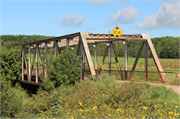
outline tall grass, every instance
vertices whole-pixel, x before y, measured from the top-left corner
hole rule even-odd
[[[175,118],[179,117],[179,95],[169,90],[164,87],[160,87],[152,86],[148,84],[136,84],[132,81],[131,83],[117,84],[115,80],[110,77],[104,75],[97,77],[91,77],[91,80],[82,81],[81,83],[76,83],[74,86],[72,85],[67,86],[63,85],[55,90],[54,92],[50,94],[45,91],[41,89],[38,90],[37,94],[31,97],[27,97],[27,96],[23,98],[23,109],[15,114],[15,118],[161,118]]]

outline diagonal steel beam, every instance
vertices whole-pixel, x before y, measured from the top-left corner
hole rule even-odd
[[[147,39],[147,42],[149,46],[149,48],[153,57],[154,61],[156,65],[156,67],[158,70],[161,78],[163,82],[168,80],[167,79],[167,78],[165,73],[161,73],[165,71],[163,69],[162,67],[156,52],[152,42],[149,36],[149,34],[142,34],[142,37],[145,39]]]
[[[88,36],[90,35],[86,32],[80,32],[80,38],[82,42],[84,48],[88,63],[90,69],[91,75],[94,75],[92,76],[96,75],[95,69],[93,64],[92,60],[88,46],[86,38],[90,37]]]
[[[129,78],[130,80],[132,76],[136,67],[138,60],[140,56],[142,50],[145,43],[146,42],[142,42],[142,43],[139,50],[136,58],[133,66],[130,74]]]
[[[118,59],[115,52],[113,45],[111,47],[113,52],[116,63],[120,74],[122,80],[123,80],[123,76],[120,65],[119,64]]]

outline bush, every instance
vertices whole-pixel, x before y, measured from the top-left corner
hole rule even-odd
[[[15,83],[16,81],[21,79],[21,74],[22,76],[21,71],[22,71],[21,54],[20,55],[21,51],[20,50],[16,50],[12,49],[9,50],[5,49],[1,49],[1,74],[5,79],[6,80],[12,81],[12,83]]]
[[[61,52],[59,56],[58,54],[56,58],[52,58],[52,56],[47,57],[47,63],[49,63],[47,67],[48,73],[48,81],[46,78],[45,84],[47,84],[46,88],[49,90],[52,88],[52,83],[50,82],[53,82],[54,86],[57,87],[63,84],[67,85],[74,84],[80,79],[80,57],[76,55],[76,53],[71,49],[67,47],[62,51]]]
[[[23,97],[25,96],[24,93],[21,88],[17,83],[16,85],[16,89],[15,87],[11,87],[10,83],[12,82],[4,80],[1,76],[1,115],[4,117],[10,117],[14,118],[16,114],[20,113],[22,111],[23,107]]]

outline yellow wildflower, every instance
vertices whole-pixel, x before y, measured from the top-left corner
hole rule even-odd
[[[164,104],[166,105],[168,103],[165,102]]]
[[[173,114],[173,112],[169,112],[169,114]]]
[[[94,106],[93,109],[94,110],[98,107],[96,106]]]
[[[178,108],[177,104],[176,107],[177,108]]]
[[[72,117],[71,115],[71,119],[74,119],[73,115]]]
[[[80,110],[79,108],[79,112],[82,112],[81,108]]]
[[[80,106],[82,106],[82,103],[79,101],[78,101]]]
[[[143,107],[143,109],[147,109],[147,107]]]
[[[120,109],[116,109],[117,112],[121,112],[121,110]]]
[[[155,104],[154,107],[157,107]]]

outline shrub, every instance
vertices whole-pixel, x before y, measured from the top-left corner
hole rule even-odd
[[[4,117],[10,117],[14,118],[16,114],[20,113],[22,111],[23,107],[23,97],[25,96],[24,93],[21,88],[17,83],[16,85],[16,89],[15,87],[11,87],[10,83],[12,82],[8,81],[7,81],[1,78],[1,115]]]
[[[62,84],[68,85],[72,84],[76,84],[74,83],[79,80],[80,76],[80,59],[75,53],[72,49],[68,48],[64,48],[66,49],[64,50],[59,54],[61,55],[57,55],[57,57],[51,62],[51,66],[50,69],[48,69],[50,73],[49,77],[52,82],[53,80],[53,84],[54,82],[55,87],[60,86]]]
[[[21,78],[22,73],[21,75],[21,73],[22,67],[20,50],[15,50],[13,49],[9,50],[5,49],[1,49],[1,74],[5,79],[6,80],[12,81],[13,85],[17,80],[20,80]]]

